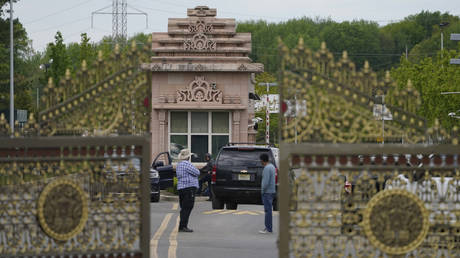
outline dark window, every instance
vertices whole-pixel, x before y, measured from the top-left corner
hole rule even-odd
[[[260,154],[265,153],[269,155],[270,162],[273,163],[273,158],[269,150],[253,150],[247,149],[249,150],[239,149],[228,149],[222,151],[218,159],[217,164],[220,167],[261,167],[262,165],[259,158]]]
[[[192,135],[191,138],[191,152],[197,155],[193,156],[192,157],[191,161],[194,162],[205,162],[204,156],[208,151],[208,135]]]

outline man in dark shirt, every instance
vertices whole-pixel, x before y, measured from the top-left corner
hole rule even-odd
[[[205,182],[207,182],[207,187],[208,187],[205,193],[208,192],[209,194],[208,202],[209,201],[212,199],[211,196],[210,185],[211,187],[211,177],[212,169],[213,165],[212,156],[210,153],[206,153],[205,156],[205,160],[207,163],[204,167],[200,169],[200,172],[205,174],[203,176],[199,181],[199,187],[197,192],[197,196],[198,195],[202,194],[203,184]]]
[[[269,156],[265,153],[260,154],[260,161],[264,167],[262,177],[261,188],[262,200],[264,205],[265,217],[265,228],[258,233],[264,234],[273,232],[272,227],[272,218],[273,200],[276,195],[276,187],[275,183],[276,171],[275,167],[269,161]]]

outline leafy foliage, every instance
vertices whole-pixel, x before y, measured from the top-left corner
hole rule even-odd
[[[278,23],[270,23],[262,20],[239,22],[236,32],[250,32],[252,36],[252,52],[250,56],[254,62],[264,63],[266,73],[256,76],[256,92],[260,97],[267,92],[263,82],[275,82],[280,62],[278,54],[278,37],[291,49],[297,44],[299,38],[303,38],[305,45],[313,50],[319,49],[322,41],[326,42],[328,48],[338,59],[344,49],[359,68],[368,60],[372,68],[380,74],[385,70],[392,69],[392,75],[401,87],[405,87],[409,78],[422,94],[422,105],[419,111],[419,115],[427,117],[431,123],[436,117],[449,129],[458,122],[445,115],[460,108],[458,96],[439,95],[440,91],[458,91],[460,76],[458,66],[448,65],[448,59],[459,56],[460,43],[449,40],[449,33],[460,33],[460,18],[446,13],[423,11],[419,13],[408,16],[404,20],[384,26],[380,26],[374,22],[361,20],[355,21],[336,22],[330,19],[312,18],[303,17]],[[63,44],[63,35],[57,31],[54,41],[48,45],[43,53],[35,52],[32,48],[25,29],[16,18],[14,24],[15,52],[15,108],[36,110],[35,100],[51,75],[57,84],[68,68],[73,75],[80,67],[84,59],[89,66],[97,59],[100,50],[104,58],[112,53],[115,43],[109,36],[93,44],[86,33],[81,34],[80,43]],[[0,0],[0,74],[0,110],[9,108],[9,61],[9,27],[8,0]],[[148,35],[142,33],[122,42],[121,52],[125,51],[129,48],[131,41],[135,40],[139,47],[147,43]],[[276,139],[276,129],[278,121],[275,114],[271,114],[271,138]],[[264,141],[265,123],[259,123],[258,141]],[[444,36],[444,48],[456,50],[439,53],[441,31]],[[54,59],[48,69],[40,70],[40,65],[50,63],[50,59]],[[278,87],[270,87],[270,94],[278,93]],[[449,26],[440,28],[440,22],[450,22]],[[255,114],[259,117],[265,118],[265,111]],[[407,50],[408,60],[403,58]]]
[[[322,41],[326,42],[327,47],[336,57],[340,57],[343,51],[347,51],[348,55],[358,68],[363,67],[364,61],[368,60],[373,70],[388,70],[399,64],[400,57],[406,53],[406,46],[409,58],[418,61],[427,56],[433,56],[440,47],[440,30],[439,23],[444,22],[450,22],[449,26],[443,29],[445,35],[452,33],[459,33],[460,18],[446,13],[423,11],[418,14],[412,15],[399,22],[380,27],[374,22],[366,21],[336,22],[329,19],[313,19],[305,17],[298,19],[293,19],[286,22],[276,23],[268,23],[262,20],[241,22],[237,25],[237,32],[252,32],[252,60],[265,64],[265,71],[275,74],[280,64],[277,53],[277,37],[281,38],[290,49],[297,44],[299,38],[303,38],[305,46],[313,50],[318,50]],[[445,48],[454,47],[457,43],[450,41],[445,37]]]
[[[18,19],[13,19],[13,26],[14,48],[14,62],[15,67],[14,80],[15,104],[15,109],[30,109],[31,105],[30,88],[31,90],[32,84],[30,78],[30,71],[23,69],[27,61],[26,60],[33,52],[30,46],[30,42],[25,29],[19,21]],[[9,109],[10,75],[10,23],[9,14],[7,11],[9,8],[9,1],[1,0],[0,3],[0,60],[3,60],[0,64],[0,110]]]
[[[65,45],[63,42],[62,32],[58,31],[55,36],[55,42],[49,44],[47,48],[47,52],[49,52],[50,60],[53,59],[49,70],[48,71],[50,76],[54,79],[55,83],[58,83],[61,77],[65,75],[66,69],[70,67],[70,59]]]
[[[445,95],[441,95],[441,92],[460,92],[460,70],[458,66],[448,64],[451,58],[457,58],[460,53],[460,48],[456,50],[444,51],[435,57],[426,57],[418,63],[412,62],[409,60],[402,59],[399,67],[392,69],[391,74],[401,88],[407,85],[409,79],[420,93],[422,97],[422,105],[417,112],[417,114],[427,119],[430,125],[432,125],[437,118],[445,129],[450,129],[454,126],[460,126],[460,120],[448,116],[449,112],[454,112],[460,109],[460,94]]]

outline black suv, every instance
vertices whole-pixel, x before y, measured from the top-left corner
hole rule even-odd
[[[272,147],[253,145],[239,146],[231,145],[222,147],[218,154],[212,173],[212,184],[211,189],[213,194],[212,209],[223,209],[225,203],[227,209],[233,210],[237,209],[237,204],[262,204],[261,195],[261,183],[263,167],[259,158],[262,153],[268,154],[269,160],[276,168],[276,182],[277,184],[278,162],[278,149]],[[273,204],[274,210],[278,210],[276,197]]]

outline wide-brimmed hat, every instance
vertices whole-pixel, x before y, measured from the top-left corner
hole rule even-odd
[[[188,160],[192,154],[189,149],[182,149],[179,154],[178,157],[179,160]]]

